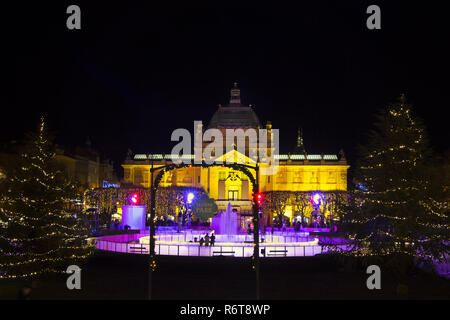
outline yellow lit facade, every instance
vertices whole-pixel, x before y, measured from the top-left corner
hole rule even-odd
[[[278,172],[274,175],[266,176],[259,174],[259,192],[274,191],[347,191],[347,171],[349,167],[344,159],[339,159],[335,156],[327,155],[331,160],[324,160],[322,155],[309,155],[310,158],[322,158],[318,160],[290,160],[280,161]],[[165,173],[159,187],[179,186],[203,188],[216,202],[220,210],[224,210],[230,201],[233,208],[243,215],[250,215],[252,206],[252,184],[244,173],[222,166],[213,166],[208,168],[196,167],[191,167],[176,169]],[[155,168],[165,166],[173,162],[162,155],[135,155],[135,159],[126,161],[122,166],[124,170],[124,182],[135,185],[150,188],[150,170],[152,161]],[[294,209],[291,205],[287,205],[285,215],[290,218],[294,217]],[[162,158],[164,159],[137,160],[144,157],[153,158]],[[254,176],[256,170],[250,170]]]
[[[282,191],[347,191],[347,171],[349,167],[343,154],[338,155],[307,155],[303,148],[301,153],[275,155],[279,162],[278,172],[274,175],[259,175],[259,192]],[[159,187],[177,186],[203,188],[216,201],[219,211],[225,210],[229,201],[241,218],[241,226],[245,226],[250,219],[252,206],[252,184],[243,172],[233,170],[227,167],[218,165],[206,168],[198,167],[189,167],[172,170],[165,173],[160,183]],[[250,107],[240,104],[240,93],[236,86],[232,90],[230,104],[219,108],[210,121],[209,128],[217,128],[221,130],[228,128],[260,128],[259,119]],[[162,167],[172,163],[171,155],[155,154],[135,154],[133,158],[129,157],[122,165],[124,172],[124,183],[150,188],[150,167]],[[225,157],[245,158],[244,162],[250,165],[255,162],[236,150],[231,150]],[[296,216],[295,206],[287,204],[284,213],[289,218]],[[302,147],[303,141],[299,135],[298,147]],[[254,177],[256,170],[250,170]],[[158,171],[153,175],[156,179]],[[186,156],[194,158],[191,154]],[[267,128],[272,127],[268,123]]]

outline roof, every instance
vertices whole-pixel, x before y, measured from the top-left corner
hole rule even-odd
[[[247,106],[234,104],[235,105],[230,105],[218,108],[218,109],[214,114],[209,123],[208,128],[257,128],[261,126],[260,122],[258,117],[251,107]]]
[[[298,161],[308,160],[311,161],[318,161],[322,160],[329,161],[338,161],[337,155],[326,154],[324,155],[315,154],[310,155],[296,154],[280,154],[273,156],[277,159],[283,161],[289,160]],[[134,160],[164,160],[162,159],[169,160],[178,159],[179,155],[165,154],[134,154]],[[194,159],[194,155],[192,154],[181,155],[181,159]]]
[[[250,106],[242,105],[240,97],[240,91],[237,86],[237,83],[234,83],[234,87],[230,90],[230,101],[228,105],[224,106],[220,106],[216,111],[212,117],[207,128],[257,128],[261,126],[258,116],[256,114]]]

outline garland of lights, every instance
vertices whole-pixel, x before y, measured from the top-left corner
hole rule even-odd
[[[8,173],[6,178],[1,182],[0,207],[0,251],[2,255],[2,261],[0,265],[0,279],[28,278],[50,273],[64,273],[68,265],[80,262],[88,257],[93,251],[93,245],[86,241],[87,229],[80,223],[78,212],[68,210],[77,197],[77,189],[73,183],[66,181],[62,172],[55,167],[54,160],[55,154],[52,150],[52,144],[47,134],[45,122],[42,117],[38,134],[31,135],[21,161],[16,170]]]
[[[347,237],[350,241],[346,251],[336,245],[329,244],[330,249],[346,256],[363,257],[384,257],[399,254],[404,254],[420,261],[440,260],[444,255],[449,253],[450,225],[449,202],[443,188],[437,191],[432,189],[426,161],[430,154],[425,137],[425,131],[419,121],[413,119],[409,108],[403,95],[398,103],[389,107],[380,117],[377,126],[378,131],[374,131],[359,168],[357,188],[352,192],[350,211],[344,217],[348,228]],[[435,199],[447,199],[441,201]]]

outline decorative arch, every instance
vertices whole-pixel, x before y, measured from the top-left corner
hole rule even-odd
[[[253,195],[255,196],[259,190],[258,176],[259,172],[259,168],[257,164],[255,166],[251,166],[243,164],[229,164],[225,163],[220,165],[216,164],[208,164],[203,161],[201,164],[170,164],[165,166],[154,168],[152,163],[151,171],[151,197],[150,202],[151,206],[150,213],[150,237],[149,242],[150,248],[149,252],[150,260],[150,267],[153,272],[156,268],[155,241],[154,242],[155,232],[155,226],[153,221],[155,216],[155,201],[156,191],[165,173],[171,170],[188,167],[201,167],[206,168],[214,166],[222,166],[227,167],[245,174],[251,182],[253,187]],[[259,213],[256,205],[253,203],[254,241],[254,254],[252,257],[252,268],[256,273],[259,278]],[[153,173],[159,171],[154,183],[153,182]],[[255,176],[251,173],[250,169],[255,169]]]
[[[248,177],[252,184],[254,189],[257,184],[257,175],[255,178],[249,169],[256,169],[256,165],[255,167],[243,164],[223,164],[219,165],[215,164],[207,164],[203,162],[202,164],[171,164],[161,167],[153,168],[149,169],[152,174],[156,171],[159,171],[155,179],[154,184],[151,180],[152,185],[152,189],[156,192],[163,177],[166,172],[171,171],[175,169],[190,167],[199,167],[206,168],[216,166],[224,166],[243,173]]]

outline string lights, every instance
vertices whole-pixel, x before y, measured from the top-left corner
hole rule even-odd
[[[349,246],[343,251],[339,248],[330,246],[331,250],[338,251],[344,255],[359,257],[382,257],[400,254],[422,261],[438,260],[449,253],[450,233],[449,198],[443,186],[433,172],[433,163],[424,128],[420,120],[414,118],[411,114],[410,107],[407,103],[403,94],[398,103],[391,105],[381,114],[368,144],[363,149],[363,155],[356,172],[357,187],[351,194],[351,205],[345,218]]]
[[[31,135],[16,170],[10,167],[6,178],[1,183],[0,208],[0,250],[2,258],[0,262],[0,279],[30,278],[49,273],[63,273],[69,265],[78,263],[87,258],[93,251],[93,245],[86,241],[88,232],[76,214],[78,208],[74,208],[72,204],[78,196],[76,185],[66,180],[63,174],[55,165],[51,141],[47,133],[45,121],[41,118],[39,131]]]

